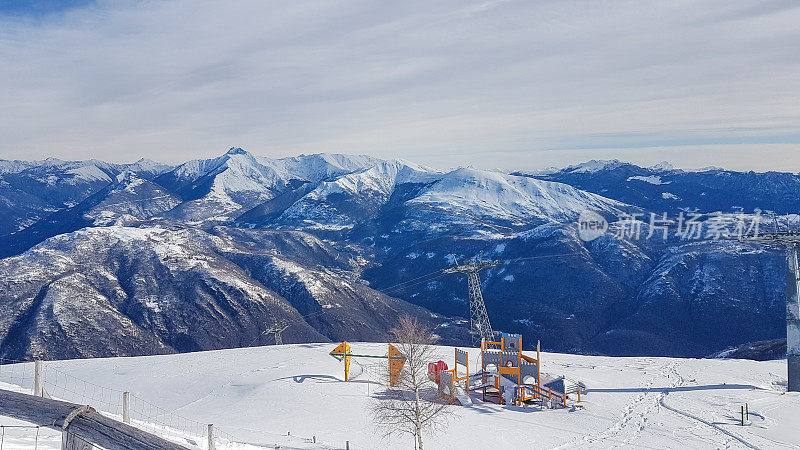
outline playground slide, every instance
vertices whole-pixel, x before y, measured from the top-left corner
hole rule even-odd
[[[473,404],[469,392],[465,391],[464,387],[460,383],[459,386],[455,389],[454,396],[461,404],[463,406],[469,406]]]
[[[517,386],[514,382],[510,380],[503,376],[500,377],[502,387],[504,387],[503,392],[503,398],[507,405],[512,405],[514,400],[514,392]]]

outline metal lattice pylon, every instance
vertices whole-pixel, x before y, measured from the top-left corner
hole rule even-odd
[[[800,391],[800,262],[797,257],[800,252],[800,233],[788,231],[784,232],[767,233],[741,237],[740,240],[746,242],[771,243],[784,245],[787,250],[786,299],[787,352],[787,390],[795,392]]]
[[[266,330],[265,330],[264,334],[270,334],[274,333],[275,337],[275,345],[283,345],[282,338],[282,332],[286,330],[289,326],[285,321],[281,321],[280,325],[276,320],[274,325]]]
[[[470,332],[473,337],[473,344],[479,346],[483,340],[490,341],[494,341],[494,332],[491,325],[485,305],[481,290],[481,286],[479,278],[479,271],[485,268],[493,267],[499,264],[498,260],[488,262],[477,262],[455,266],[444,270],[443,273],[462,273],[466,274],[468,278],[469,294],[470,300],[469,304],[470,314]]]

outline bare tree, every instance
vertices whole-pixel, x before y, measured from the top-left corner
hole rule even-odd
[[[402,316],[399,320],[399,325],[390,330],[390,339],[406,357],[406,362],[394,386],[390,386],[383,392],[377,393],[371,407],[371,412],[375,423],[385,430],[386,437],[396,434],[407,434],[415,437],[415,449],[423,450],[423,441],[422,434],[439,428],[444,428],[453,413],[449,404],[440,397],[436,385],[426,377],[428,364],[436,359],[434,343],[439,339],[426,325],[409,316]]]

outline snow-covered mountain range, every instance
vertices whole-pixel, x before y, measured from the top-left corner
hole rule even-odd
[[[466,282],[462,277],[441,275],[441,269],[481,254],[502,264],[481,274],[488,311],[496,329],[525,333],[527,344],[541,339],[546,348],[589,353],[702,356],[747,342],[783,336],[783,263],[780,251],[732,242],[633,241],[608,235],[587,243],[579,238],[574,222],[583,210],[596,211],[612,223],[630,213],[762,209],[784,214],[800,212],[800,178],[795,174],[730,172],[718,169],[688,173],[663,164],[646,168],[616,161],[596,161],[563,169],[514,174],[468,168],[440,171],[401,160],[381,160],[366,156],[320,154],[278,159],[261,158],[235,147],[219,157],[169,166],[142,160],[129,165],[87,161],[0,161],[0,211],[6,219],[0,226],[0,354],[20,358],[36,356],[66,357],[158,353],[264,344],[273,338],[261,332],[277,321],[291,323],[283,341],[296,342],[347,339],[380,340],[399,314],[414,314],[436,325],[439,332],[454,345],[468,339],[461,318],[468,317]]]
[[[702,212],[727,211],[740,208],[749,212],[757,208],[783,214],[797,214],[800,210],[800,175],[791,173],[779,172],[735,172],[713,167],[692,171],[677,169],[665,162],[649,167],[642,167],[617,160],[604,161],[594,161],[544,173],[527,174],[520,171],[515,174],[532,176],[538,179],[565,183],[578,188],[634,205],[642,205],[659,212],[666,211],[674,212],[683,209],[697,209]]]

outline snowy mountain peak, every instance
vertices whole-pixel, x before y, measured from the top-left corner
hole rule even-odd
[[[471,168],[461,168],[444,175],[442,179],[431,186],[409,203],[427,204],[447,210],[462,210],[481,216],[515,219],[561,220],[574,218],[582,210],[589,209],[613,212],[628,206],[607,198],[576,189],[569,185]]]
[[[33,166],[33,163],[27,161],[11,160],[0,160],[0,174],[5,173],[17,173],[22,171],[28,168]]]
[[[715,166],[706,166],[695,170],[695,172],[708,172],[725,171],[725,169],[721,167]]]
[[[155,175],[160,174],[172,169],[173,166],[166,164],[160,163],[146,158],[142,158],[134,163],[125,166],[126,170],[134,171],[138,173],[140,172],[149,173]]]
[[[567,167],[564,171],[576,173],[594,173],[605,170],[613,169],[626,163],[616,159],[611,160],[593,160],[580,164]]]
[[[331,182],[323,182],[310,196],[316,198],[323,198],[332,193],[346,192],[353,195],[357,195],[369,191],[383,195],[387,198],[398,184],[409,183],[423,183],[433,181],[442,175],[438,171],[400,160],[392,160],[390,161],[383,161],[370,167],[342,176]]]
[[[248,154],[248,152],[241,148],[237,147],[232,147],[227,151],[226,155],[244,155]]]
[[[383,161],[379,159],[364,155],[351,155],[327,153],[319,153],[321,154],[304,155],[283,158],[274,160],[264,159],[270,163],[278,170],[282,171],[292,178],[297,178],[315,182],[366,169]]]
[[[671,171],[675,170],[675,167],[670,163],[666,161],[662,161],[658,163],[649,167],[649,169],[650,169],[654,171]]]

